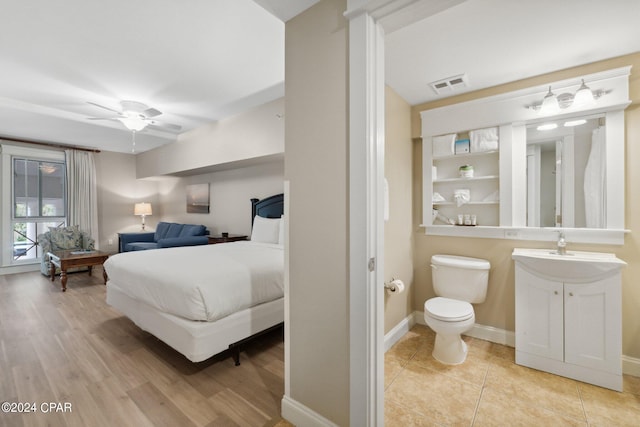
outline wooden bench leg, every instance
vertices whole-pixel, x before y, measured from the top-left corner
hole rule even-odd
[[[61,276],[62,291],[65,292],[66,292],[67,276],[66,269],[61,269],[61,273],[60,278]]]

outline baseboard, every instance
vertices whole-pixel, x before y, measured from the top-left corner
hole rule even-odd
[[[411,329],[415,324],[415,314],[411,314],[401,321],[384,336],[384,351],[385,353]]]
[[[39,263],[35,264],[29,264],[19,265],[0,267],[0,275],[14,274],[21,273],[37,271],[40,271],[40,264]]]
[[[476,324],[466,335],[476,338],[516,348],[515,347],[515,334],[514,332],[488,326]],[[622,370],[623,374],[640,377],[640,359],[622,355]],[[423,313],[419,311],[413,312],[414,324],[426,325],[424,321]],[[385,345],[386,343],[386,335],[385,337]]]
[[[628,356],[622,355],[622,362],[623,374],[631,375],[632,376],[640,377],[640,359]]]
[[[286,395],[282,397],[281,406],[281,414],[283,418],[295,426],[322,427],[337,427],[337,425],[307,407]]]
[[[479,324],[476,323],[472,329],[466,333],[464,335],[512,347],[515,347],[515,333],[513,332],[493,327]],[[426,326],[424,319],[423,313],[419,311],[414,311],[413,316],[416,323]]]
[[[515,348],[515,333],[513,332],[489,326],[475,324],[474,326],[466,335],[476,338],[500,344]]]

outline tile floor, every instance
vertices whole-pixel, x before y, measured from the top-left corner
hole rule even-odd
[[[417,325],[385,354],[385,427],[430,426],[640,426],[640,378],[624,375],[624,391],[620,393],[577,381],[516,365],[513,348],[468,337],[464,338],[470,348],[465,364],[454,366],[442,365],[431,357],[435,335],[428,327]]]

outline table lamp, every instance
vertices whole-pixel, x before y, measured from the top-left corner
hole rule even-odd
[[[134,206],[134,215],[136,215],[141,216],[142,220],[142,229],[144,232],[145,228],[145,216],[148,215],[152,215],[152,209],[151,204],[146,202],[141,202],[143,203],[136,203]]]

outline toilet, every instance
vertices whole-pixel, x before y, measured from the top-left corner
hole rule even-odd
[[[466,343],[462,340],[461,335],[472,328],[475,322],[475,315],[472,303],[481,303],[485,301],[490,267],[489,261],[481,259],[450,255],[432,255],[431,262],[433,287],[437,296],[426,301],[424,305],[424,318],[426,323],[436,334],[434,349],[432,354],[435,359],[444,364],[456,365],[464,362],[468,351]]]

